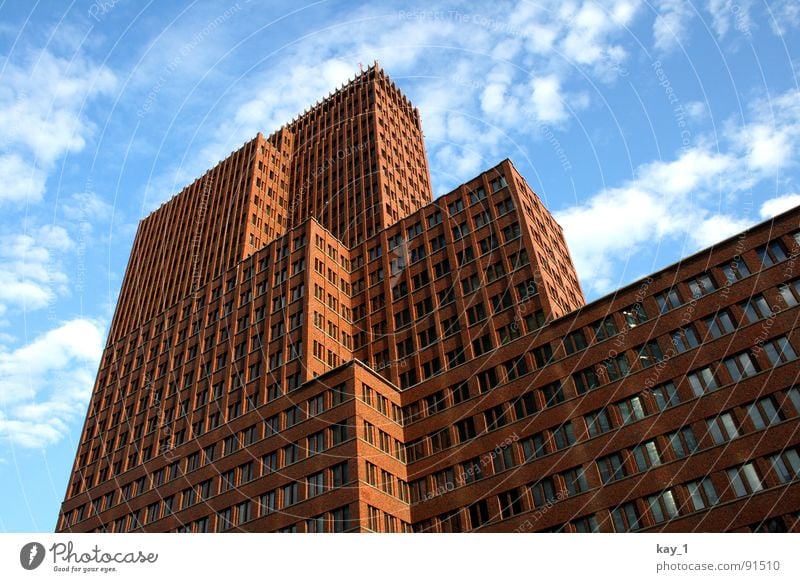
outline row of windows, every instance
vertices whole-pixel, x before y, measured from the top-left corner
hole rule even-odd
[[[478,528],[490,523],[515,517],[535,509],[541,510],[588,490],[584,469],[576,468],[500,493],[496,496],[473,503],[464,511],[457,510],[445,513],[415,525],[414,531],[460,532]],[[601,530],[601,525],[608,519],[615,532],[625,532],[658,525],[681,516],[713,507],[721,501],[712,477],[699,478],[635,500],[625,502],[604,512],[575,519],[567,523],[549,527],[545,531],[594,532]],[[724,488],[723,494],[735,498],[747,497],[764,489],[764,484],[754,461],[725,470],[718,476]],[[800,455],[795,447],[770,456],[764,460],[778,482],[782,484],[800,480]],[[529,531],[535,527],[535,521],[529,519],[521,524],[517,531]]]
[[[483,455],[414,481],[410,485],[412,503],[419,503],[484,478],[490,470],[496,474],[569,447],[576,442],[575,431],[571,421],[554,428],[503,444]],[[683,458],[699,450],[699,444],[692,427],[686,426],[676,431],[653,438],[630,449],[620,450],[597,459],[595,463],[600,482],[606,485],[628,476],[643,472],[669,461]],[[800,389],[793,387],[783,396],[778,393],[763,398],[742,407],[756,431],[785,419],[782,402],[800,416]],[[595,436],[611,429],[610,410],[616,411],[614,423],[620,426],[645,417],[640,395],[618,402],[614,405],[584,416],[589,436]],[[744,434],[743,424],[735,422],[735,411],[727,411],[701,422],[706,428],[706,446],[713,446]],[[461,431],[463,423],[472,419],[466,419],[456,422],[456,431]],[[665,401],[656,396],[652,402],[658,406]],[[662,396],[668,395],[667,384]],[[565,485],[569,491],[572,486]],[[553,486],[555,492],[559,487]]]
[[[222,456],[226,455],[277,433],[340,404],[352,396],[347,393],[345,384],[339,384],[322,393],[294,405],[279,414],[271,416],[262,423],[252,426],[226,438],[223,443]],[[217,443],[205,447],[202,452],[190,453],[185,461],[173,463],[170,467],[170,475],[174,472],[176,476],[192,470],[201,464],[208,464],[214,461],[218,454]],[[184,443],[186,439],[186,429],[169,431],[169,440],[159,443],[159,452],[170,450]],[[135,440],[142,438],[143,424],[132,434],[122,428],[116,436],[116,447],[127,446],[130,436]],[[152,457],[152,446],[147,446],[142,451],[141,456],[134,454],[127,464],[127,471]],[[84,479],[78,479],[73,485],[73,495],[82,490],[95,484],[95,475],[89,472]],[[101,449],[99,445],[92,450],[91,456],[84,452],[79,458],[80,465],[84,467],[101,457]],[[202,425],[210,430],[221,424],[218,411],[207,418],[209,423]],[[99,470],[97,476],[97,485],[107,480],[110,472],[107,466]],[[268,389],[267,403],[282,395],[274,385]],[[116,461],[113,466],[113,475],[120,476],[123,471],[122,461]],[[113,434],[108,437],[105,449],[110,451],[115,440]],[[203,392],[198,395],[197,405],[203,405],[208,392]],[[164,469],[154,472],[153,480],[163,479]],[[252,410],[259,401],[248,398]],[[196,422],[191,425],[196,434],[201,434]],[[137,488],[137,494],[142,493],[145,489]],[[306,450],[312,450],[311,445],[307,445]],[[339,432],[347,429],[337,428]]]

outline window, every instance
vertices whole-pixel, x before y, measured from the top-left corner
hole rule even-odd
[[[480,480],[483,478],[482,465],[478,458],[475,458],[461,464],[461,466],[465,483],[472,483]]]
[[[647,315],[642,304],[640,303],[635,303],[622,311],[626,324],[629,328],[633,328],[647,320]]]
[[[544,398],[545,402],[545,407],[551,407],[564,402],[565,398],[561,382],[557,381],[555,382],[543,387],[540,391]]]
[[[501,174],[499,177],[491,181],[492,192],[495,192],[507,186],[506,178]]]
[[[504,362],[503,366],[505,367],[506,375],[506,381],[511,381],[523,375],[527,374],[528,370],[526,361],[524,355],[518,357],[508,361]]]
[[[218,512],[217,527],[217,531],[220,532],[225,531],[229,529],[233,526],[233,509],[234,508],[230,507],[225,509]]]
[[[776,406],[772,397],[765,397],[753,403],[748,406],[748,414],[756,430],[762,429],[768,426],[782,421],[783,419],[779,409]]]
[[[273,453],[268,453],[261,458],[261,475],[269,475],[276,472],[278,469],[278,452],[271,452]]]
[[[712,278],[707,274],[703,274],[687,281],[687,284],[694,299],[700,298],[704,295],[716,290],[716,286]]]
[[[500,294],[491,297],[493,308],[493,313],[496,314],[506,309],[510,308],[513,304],[513,299],[511,295],[511,290],[507,289],[506,291]],[[519,326],[514,326],[517,328]]]
[[[519,223],[514,222],[502,229],[502,233],[504,241],[508,242],[517,238],[521,235],[521,229]]]
[[[738,467],[728,469],[726,472],[734,492],[737,497],[743,497],[757,492],[763,489],[761,480],[756,471],[755,466],[751,463],[747,463]]]
[[[458,438],[458,442],[464,442],[473,438],[476,436],[476,431],[472,417],[455,422],[456,432]]]
[[[719,501],[717,494],[712,481],[707,477],[700,480],[690,482],[686,484],[688,494],[694,510],[697,511],[716,505]]]
[[[284,486],[282,489],[282,503],[281,508],[285,508],[290,506],[298,502],[298,484],[295,482]]]
[[[640,516],[637,508],[635,502],[627,502],[613,509],[611,514],[615,529],[615,531],[620,532],[634,531],[640,528]]]
[[[585,419],[589,435],[593,437],[608,431],[612,428],[611,421],[607,411],[605,408],[586,414]]]
[[[532,279],[528,280],[528,281],[520,283],[516,285],[517,291],[521,302],[523,302],[529,298],[535,296],[537,293],[537,287],[535,281]]]
[[[525,462],[532,460],[532,459],[541,457],[547,454],[545,443],[544,435],[540,433],[524,439],[522,441],[522,448]]]
[[[498,216],[501,216],[516,209],[515,208],[514,203],[512,199],[508,198],[495,205],[497,210]]]
[[[623,425],[631,423],[641,419],[645,416],[640,397],[637,396],[615,403]]]
[[[665,313],[680,306],[682,302],[676,289],[670,289],[670,290],[657,294],[654,297],[659,307],[660,313]]]
[[[685,427],[666,436],[677,458],[682,458],[696,451],[698,447],[697,442],[691,427]]]
[[[475,340],[473,340],[472,344],[474,356],[477,357],[489,351],[493,348],[493,344],[492,339],[490,334],[487,334]]]
[[[570,420],[566,423],[551,431],[555,448],[558,450],[562,449],[574,444],[575,440],[574,431]]]
[[[752,297],[742,305],[748,323],[754,323],[760,320],[768,317],[772,315],[772,311],[767,301],[763,295],[757,295]]]
[[[422,226],[420,222],[417,222],[407,228],[407,239],[410,240],[418,236],[422,233]]]
[[[467,309],[467,317],[469,325],[473,325],[478,322],[486,318],[486,312],[483,303],[477,303]]]
[[[553,353],[552,348],[550,344],[546,344],[532,350],[532,351],[536,365],[539,368],[543,367],[551,361],[553,357]]]
[[[762,267],[765,268],[786,260],[788,256],[786,249],[782,242],[778,240],[774,240],[763,246],[756,249],[756,252],[761,259]]]
[[[654,339],[640,347],[638,354],[639,361],[643,368],[646,368],[654,365],[664,359],[664,356],[658,344]]]
[[[729,358],[726,358],[723,362],[731,377],[733,382],[738,382],[757,373],[758,371],[755,363],[749,353],[744,352]]]
[[[604,371],[608,382],[615,381],[624,376],[630,370],[624,353],[616,356],[607,358],[603,363],[604,367],[599,370]]]
[[[593,368],[587,368],[572,375],[576,388],[576,390],[579,395],[596,388],[600,385],[597,375]]]
[[[694,395],[698,397],[717,388],[718,384],[714,375],[710,368],[706,367],[687,374],[686,378],[691,388]]]
[[[473,220],[475,224],[475,228],[478,229],[490,223],[491,221],[491,217],[487,211],[483,211],[473,216]]]
[[[488,431],[494,430],[500,427],[504,426],[508,423],[507,410],[504,404],[501,404],[490,409],[484,412],[484,414],[487,430]]]
[[[324,492],[324,472],[320,471],[307,477],[306,480],[307,484],[306,493],[306,498],[314,497]]]
[[[464,210],[464,201],[460,198],[459,198],[448,205],[448,212],[450,216],[452,216]]]
[[[488,505],[486,500],[481,500],[468,507],[468,513],[470,517],[471,528],[475,530],[490,520],[489,515]]]
[[[566,488],[566,492],[571,496],[573,496],[588,490],[588,484],[585,475],[585,468],[577,467],[572,469],[568,470],[561,474],[561,476],[564,481]]]
[[[596,322],[591,326],[594,332],[596,342],[602,341],[616,335],[617,331],[616,326],[612,317],[608,317]]]
[[[275,489],[264,494],[260,496],[261,514],[262,516],[270,514],[277,510],[277,506],[276,499],[277,495]]]
[[[734,331],[735,327],[729,311],[722,309],[713,316],[705,319],[704,322],[708,330],[708,333],[711,338],[715,339]]]
[[[486,194],[485,190],[482,186],[469,193],[470,200],[470,204],[474,204],[486,198]]]
[[[687,326],[687,327],[673,331],[670,335],[673,344],[677,352],[681,353],[698,346],[700,342],[695,331],[691,326]]]
[[[647,497],[648,507],[653,518],[656,523],[660,523],[677,517],[678,513],[677,506],[672,491],[667,490],[658,495],[652,495]]]
[[[252,504],[250,500],[239,503],[237,507],[237,524],[240,525],[244,524],[252,519]]]
[[[523,494],[520,490],[515,488],[507,492],[501,493],[498,497],[500,508],[501,518],[507,519],[524,512],[523,498]]]
[[[663,411],[680,403],[680,400],[678,392],[675,386],[671,381],[665,384],[651,389],[651,394],[658,410],[659,411]]]
[[[770,459],[772,464],[772,468],[778,479],[781,483],[787,483],[796,480],[800,477],[800,454],[798,454],[798,450],[796,448],[786,450],[779,454],[773,455]]]
[[[624,465],[621,455],[619,453],[615,453],[599,459],[596,462],[600,473],[601,479],[604,484],[608,484],[627,476],[627,472]]]
[[[776,366],[796,359],[797,355],[785,336],[782,336],[765,343],[763,349],[771,365]]]
[[[741,279],[751,274],[750,273],[745,263],[740,259],[734,260],[730,263],[722,266],[722,270],[725,275],[728,284],[732,284]]]
[[[427,217],[428,228],[431,228],[441,223],[442,221],[442,215],[441,211],[436,210],[434,213]]]
[[[587,343],[582,330],[577,330],[566,336],[563,340],[564,347],[567,355],[569,355],[587,347]]]
[[[538,408],[533,394],[529,392],[522,395],[514,402],[514,406],[516,417],[518,420],[532,415],[538,411]]]
[[[651,467],[661,465],[661,460],[655,441],[649,441],[639,445],[633,449],[633,455],[638,471],[641,472],[645,471]]]
[[[494,234],[492,234],[478,242],[481,250],[481,254],[485,254],[499,247],[499,243]]]
[[[533,498],[535,507],[543,507],[549,504],[555,503],[558,499],[552,477],[548,477],[528,486]]]

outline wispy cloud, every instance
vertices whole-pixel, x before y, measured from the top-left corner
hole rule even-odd
[[[110,93],[116,85],[116,78],[108,68],[78,56],[68,60],[45,50],[37,52],[28,52],[24,58],[7,63],[0,79],[0,133],[3,143],[0,159],[0,203],[38,202],[42,197],[47,176],[56,161],[66,153],[82,151],[94,126],[85,113],[86,104],[98,96]]]
[[[611,276],[620,272],[628,260],[647,245],[653,249],[662,243],[674,244],[683,240],[686,253],[714,243],[742,230],[756,220],[756,215],[750,215],[750,189],[763,180],[774,178],[775,172],[794,165],[800,137],[800,108],[797,91],[789,91],[770,100],[758,99],[749,106],[750,120],[744,123],[728,121],[724,141],[713,145],[709,140],[700,140],[700,144],[685,149],[673,160],[644,163],[636,170],[634,178],[618,186],[602,189],[581,203],[556,212],[557,218],[564,228],[571,252],[583,284],[594,293],[605,293],[619,283]],[[796,201],[796,194],[770,200],[759,210],[762,217],[772,215]]]
[[[36,338],[26,345],[16,348],[0,345],[0,438],[14,445],[27,448],[39,448],[56,443],[67,434],[71,422],[83,414],[92,388],[103,345],[102,334],[104,327],[101,323],[86,319],[75,319],[65,322]]]

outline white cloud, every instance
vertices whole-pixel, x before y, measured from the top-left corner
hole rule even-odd
[[[29,448],[40,448],[58,442],[67,432],[70,422],[83,413],[93,386],[95,373],[102,351],[102,326],[97,322],[85,319],[74,319],[44,333],[25,346],[13,349],[0,345],[0,438],[18,446]]]
[[[761,206],[759,210],[759,215],[764,219],[770,218],[795,207],[800,206],[800,193],[788,193],[777,197],[766,200]]]
[[[704,248],[721,241],[738,233],[746,229],[754,221],[747,219],[721,214],[714,214],[697,222],[688,233],[696,248]]]
[[[797,144],[800,139],[800,91],[792,90],[769,99],[757,99],[748,108],[751,120],[739,124],[727,123],[726,135],[733,143],[738,152],[742,153],[749,167],[755,172],[772,173],[791,164],[795,164]]]
[[[41,199],[45,189],[46,173],[33,164],[29,164],[19,155],[14,153],[4,155],[0,155],[0,203],[7,202],[19,203],[27,201],[37,202]]]
[[[84,111],[88,101],[112,91],[116,83],[115,77],[107,67],[95,64],[78,56],[69,60],[55,56],[46,49],[27,57],[23,62],[7,62],[0,78],[0,130],[7,153],[0,157],[0,179],[4,180],[0,192],[0,203],[38,202],[43,196],[47,174],[59,158],[68,152],[77,152],[84,148],[93,128]]]
[[[683,238],[698,248],[737,232],[744,223],[707,209],[705,201],[719,191],[735,189],[739,174],[731,157],[699,148],[684,151],[676,160],[652,162],[639,167],[634,178],[619,186],[604,189],[590,197],[586,202],[555,213],[558,221],[563,227],[571,253],[582,282],[589,289],[598,293],[608,291],[612,280],[610,275],[646,244],[655,246],[666,240],[674,241]]]
[[[660,0],[654,3],[657,13],[653,26],[654,45],[658,50],[668,51],[676,48],[687,41],[689,23],[694,15],[691,4],[683,0]]]
[[[589,197],[586,201],[555,213],[564,230],[573,258],[584,285],[594,292],[602,293],[610,289],[612,276],[629,258],[647,245],[654,248],[661,243],[682,241],[688,252],[707,246],[740,232],[753,222],[754,217],[737,215],[721,208],[721,202],[733,208],[738,195],[765,179],[774,179],[776,169],[795,163],[797,143],[800,138],[800,93],[790,90],[769,100],[755,100],[748,108],[752,121],[742,124],[727,123],[723,142],[714,144],[702,135],[698,141],[700,145],[684,150],[674,160],[651,162],[638,167],[633,178],[618,186],[605,188]],[[760,209],[761,217],[767,217],[800,202],[799,194],[789,194],[766,202]]]
[[[769,4],[767,12],[769,19],[772,32],[777,35],[782,36],[788,34],[791,28],[800,28],[800,4],[795,0],[776,0]]]
[[[28,234],[7,235],[0,238],[0,304],[4,312],[10,305],[27,311],[43,308],[52,302],[57,295],[66,293],[67,278],[55,254],[72,249],[73,243],[65,229],[59,226],[46,225],[37,229],[35,236]]]
[[[561,84],[559,79],[554,75],[550,75],[545,77],[535,78],[531,81],[532,89],[531,99],[536,119],[544,123],[557,123],[566,119],[567,115],[562,98]]]

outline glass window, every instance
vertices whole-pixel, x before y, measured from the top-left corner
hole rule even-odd
[[[605,408],[590,413],[585,416],[588,431],[590,436],[596,436],[605,432],[611,429],[611,422],[608,413]]]
[[[774,339],[764,344],[763,349],[773,367],[783,363],[795,360],[797,356],[793,348],[785,336]]]
[[[652,495],[647,498],[649,508],[655,522],[660,523],[675,518],[678,514],[677,506],[672,491],[667,490],[659,495]]]
[[[755,493],[763,489],[760,479],[753,464],[747,463],[739,467],[729,469],[726,471],[732,487],[737,497],[741,497]]]
[[[657,294],[654,297],[662,314],[680,306],[682,302],[678,294],[676,289],[670,289],[670,290]]]
[[[748,415],[753,423],[755,428],[759,430],[783,420],[782,415],[771,397],[765,397],[753,403],[748,406]]]
[[[729,413],[724,413],[712,419],[707,420],[708,429],[715,444],[720,444],[735,438],[739,435],[733,416]]]
[[[750,354],[745,352],[744,352],[724,360],[725,366],[731,377],[733,382],[738,382],[745,378],[756,374],[758,370]]]
[[[773,470],[781,483],[786,483],[800,478],[800,456],[797,449],[788,449],[782,453],[771,457]]]
[[[688,280],[687,284],[694,299],[700,298],[702,296],[715,290],[716,286],[714,282],[708,274],[703,274],[695,278]]]
[[[718,385],[713,373],[710,368],[706,367],[690,373],[686,377],[694,395],[698,397],[717,388]]]
[[[718,338],[726,334],[733,332],[735,328],[730,314],[727,310],[723,309],[713,316],[705,319],[704,321],[708,331],[709,336],[713,339]]]
[[[700,480],[687,483],[686,486],[694,510],[698,511],[717,504],[719,500],[712,481],[708,477]]]
[[[675,386],[672,382],[670,382],[652,389],[651,393],[656,404],[657,410],[662,411],[670,407],[675,406],[680,403],[680,400],[678,392]]]

